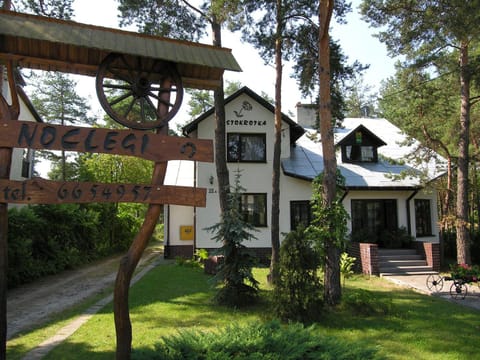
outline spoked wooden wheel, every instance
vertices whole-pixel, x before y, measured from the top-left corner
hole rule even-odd
[[[453,299],[465,299],[466,296],[468,291],[467,285],[464,282],[455,280],[453,284],[451,285],[450,290],[450,294]]]
[[[127,127],[135,129],[150,129],[159,128],[167,124],[170,119],[176,114],[180,107],[183,96],[183,88],[180,76],[173,64],[151,59],[112,53],[105,58],[99,67],[96,78],[96,90],[99,101],[106,113],[119,123]]]
[[[438,274],[431,274],[427,277],[426,281],[426,285],[429,291],[434,292],[439,292],[443,289],[443,285],[444,281],[443,282],[443,277]]]

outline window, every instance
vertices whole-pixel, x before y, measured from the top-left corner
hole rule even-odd
[[[229,133],[227,136],[227,160],[230,162],[266,162],[266,138],[265,134],[251,134]]]
[[[245,221],[246,221],[254,226],[261,227],[267,227],[267,203],[266,205],[267,195],[265,194],[242,194],[240,201],[241,212]]]
[[[430,204],[430,200],[426,199],[415,199],[414,203],[415,209],[415,217],[416,235],[417,237],[428,236],[432,236],[431,212]]]
[[[351,200],[352,214],[352,236],[367,236],[371,238],[367,239],[362,239],[362,241],[370,241],[382,244],[382,234],[386,231],[396,231],[398,227],[397,224],[397,203],[395,199],[367,199],[363,200]]]
[[[291,201],[290,204],[291,228],[291,230],[295,230],[300,224],[305,227],[309,225],[311,220],[311,209],[309,201]]]
[[[349,146],[345,146],[345,162],[376,162],[376,152],[373,146],[347,145]]]

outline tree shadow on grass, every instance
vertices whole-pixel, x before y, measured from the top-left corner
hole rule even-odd
[[[408,289],[397,289],[388,291],[378,291],[368,290],[369,295],[366,299],[373,299],[371,304],[365,304],[369,306],[378,306],[389,310],[385,312],[381,311],[368,313],[360,311],[356,313],[350,307],[342,305],[338,308],[327,313],[322,326],[328,331],[341,333],[347,329],[349,335],[361,340],[376,344],[382,348],[384,353],[398,359],[411,358],[427,358],[446,359],[473,358],[478,355],[477,340],[479,328],[478,317],[478,312],[461,307],[438,298],[417,293]],[[392,305],[385,308],[385,304]],[[348,291],[344,294],[348,297]]]
[[[94,347],[86,343],[73,343],[69,342],[63,346],[55,348],[46,355],[42,360],[74,360],[78,359],[80,360],[84,359],[93,360],[110,360],[115,358],[115,351],[99,351],[94,349]]]

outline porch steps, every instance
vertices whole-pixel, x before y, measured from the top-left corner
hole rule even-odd
[[[426,260],[413,249],[378,249],[379,262],[380,276],[405,275],[435,274],[432,268],[428,266]]]

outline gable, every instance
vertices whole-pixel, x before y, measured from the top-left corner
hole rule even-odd
[[[373,133],[363,125],[359,125],[358,127],[353,130],[337,143],[338,146],[349,145],[359,145],[381,147],[379,146],[388,145],[384,141]]]
[[[243,87],[233,94],[225,99],[226,119],[226,126],[230,126],[242,128],[249,132],[255,132],[257,128],[259,132],[263,132],[266,127],[272,128],[265,120],[264,118],[273,119],[275,109],[273,105],[247,87]],[[289,138],[291,145],[304,134],[305,130],[293,120],[284,114],[282,114],[282,120],[289,128]],[[183,127],[183,133],[187,135],[197,130],[199,124],[206,119],[214,115],[214,108],[211,108],[192,122]],[[268,116],[260,116],[261,112],[268,113]]]
[[[378,163],[378,147],[385,145],[387,144],[364,126],[360,125],[353,130],[342,139],[337,145],[341,147],[342,162],[347,163],[361,163],[365,162],[370,163]]]

